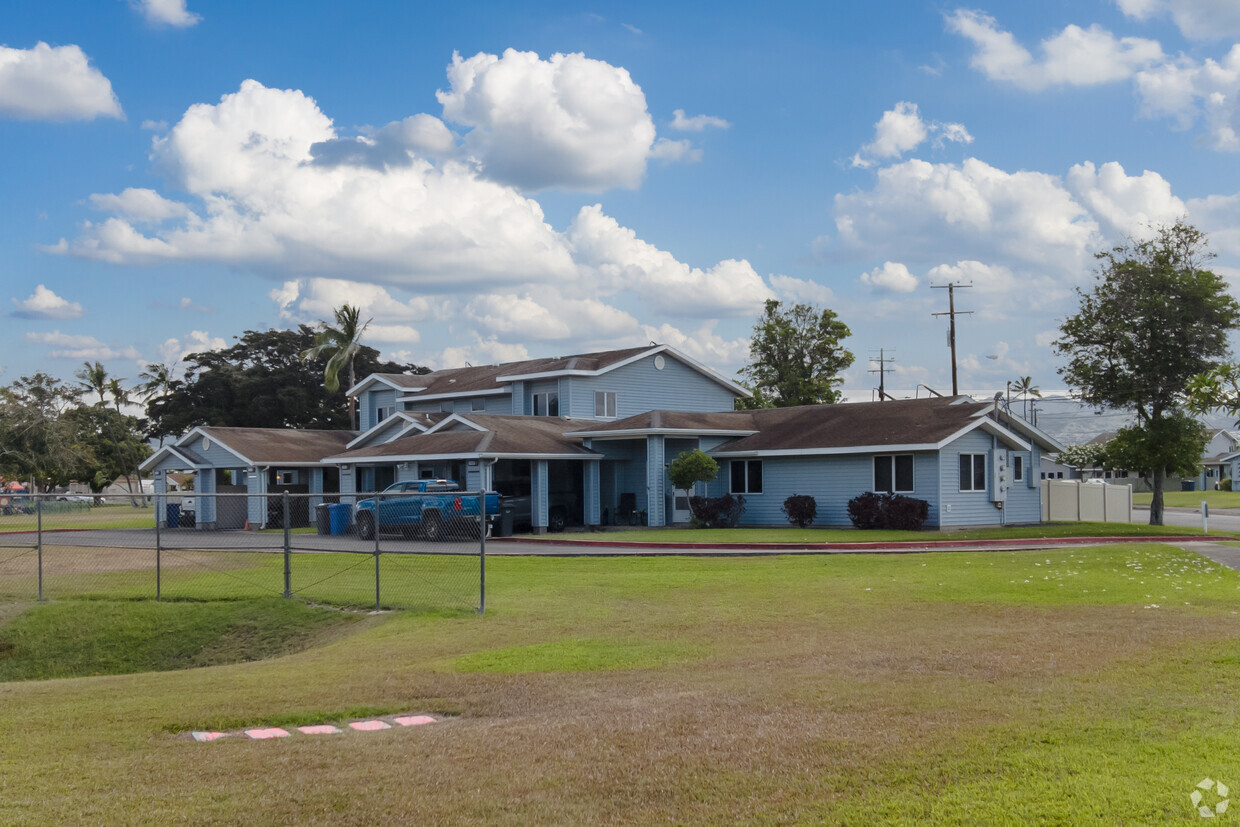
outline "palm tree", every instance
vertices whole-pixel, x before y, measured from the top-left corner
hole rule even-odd
[[[143,383],[137,388],[143,401],[148,403],[152,398],[166,396],[173,388],[173,367],[163,363],[148,363],[145,370],[139,374],[139,378]]]
[[[1022,409],[1022,414],[1025,419],[1028,419],[1028,406],[1030,398],[1041,398],[1040,389],[1034,385],[1031,376],[1019,377],[1012,385],[1012,387],[1024,401],[1024,405]]]
[[[324,321],[321,329],[315,336],[314,345],[301,353],[303,360],[310,361],[329,355],[324,371],[324,388],[332,394],[340,388],[340,371],[347,366],[348,387],[352,388],[356,383],[354,360],[361,347],[361,337],[372,319],[360,324],[360,308],[346,304],[335,310],[335,328]],[[349,401],[351,426],[355,421],[355,398]]]
[[[95,361],[93,365],[89,362],[84,362],[84,368],[75,372],[75,377],[79,379],[85,389],[89,392],[97,392],[99,396],[99,405],[105,405],[105,394],[109,387],[107,370],[99,361]]]

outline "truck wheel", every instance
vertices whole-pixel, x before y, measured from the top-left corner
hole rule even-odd
[[[441,515],[437,512],[430,512],[423,515],[422,520],[422,533],[426,540],[433,542],[440,540],[443,536],[443,525]]]
[[[360,512],[357,517],[358,534],[361,539],[366,540],[373,540],[375,537],[375,526],[373,516],[366,512]]]
[[[562,532],[565,528],[567,520],[567,516],[564,509],[556,507],[550,510],[548,517],[548,530],[553,533],[557,533]]]

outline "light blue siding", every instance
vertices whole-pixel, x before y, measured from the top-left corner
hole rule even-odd
[[[993,484],[991,463],[989,459],[994,441],[993,437],[979,430],[974,430],[944,447],[940,453],[940,474],[942,518],[940,522],[941,526],[990,525],[1000,524],[1003,516],[991,500],[990,488]],[[987,474],[986,490],[975,492],[959,490],[959,458],[962,453],[983,454],[987,456],[986,468]]]
[[[393,389],[380,386],[381,389],[367,391],[363,396],[359,409],[359,424],[360,430],[364,431],[378,424],[377,411],[378,407],[390,407],[395,411],[396,393]]]
[[[549,503],[548,462],[544,460],[536,460],[531,463],[531,522],[533,527],[537,529],[545,529],[548,524]]]
[[[617,419],[659,409],[705,412],[732,411],[735,396],[722,385],[680,362],[669,354],[663,354],[666,366],[660,371],[654,367],[653,355],[598,376],[586,377],[571,377],[571,390],[568,401],[561,395],[561,413],[575,418],[595,419],[594,394],[596,390],[616,392]]]
[[[185,446],[198,456],[203,458],[206,464],[214,468],[230,469],[247,467],[248,463],[236,454],[221,446],[215,438],[209,439],[210,447],[204,450],[202,446],[202,436],[197,436]]]
[[[662,526],[667,524],[665,508],[665,481],[666,477],[665,466],[665,438],[661,435],[651,435],[646,437],[646,459],[647,517],[649,526]]]
[[[831,526],[851,526],[847,511],[848,500],[873,489],[874,454],[762,458],[763,490],[762,494],[744,494],[746,502],[741,518],[743,524],[783,525],[788,522],[781,508],[788,497],[796,494],[814,496],[817,507],[816,525]],[[937,525],[937,507],[939,487],[937,456],[932,452],[914,453],[914,491],[907,495],[927,501],[930,507],[927,526]],[[722,460],[720,478],[710,486],[714,496],[725,494],[730,486],[729,460]]]
[[[523,415],[527,414],[525,388],[525,383],[520,381],[511,383],[511,415]]]
[[[469,414],[470,412],[507,415],[512,413],[513,404],[508,394],[493,394],[485,396],[469,396],[452,399],[444,399],[418,403],[406,403],[405,410],[410,412],[431,413],[444,411],[449,402],[453,413]],[[484,411],[473,411],[474,400],[480,400],[484,405]]]
[[[583,479],[585,513],[584,514],[584,521],[587,526],[597,526],[600,522],[600,462],[596,460],[590,460],[585,463]]]

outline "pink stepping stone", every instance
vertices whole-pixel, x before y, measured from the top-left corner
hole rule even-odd
[[[314,725],[298,727],[298,731],[304,734],[335,734],[343,732],[339,728],[329,725]]]
[[[433,717],[422,715],[412,716],[398,717],[394,719],[397,724],[401,726],[414,726],[427,724],[436,722]]]
[[[194,740],[200,742],[210,742],[227,736],[227,733],[204,731],[195,731],[191,733]]]
[[[366,721],[353,722],[349,724],[350,728],[360,731],[373,731],[391,729],[390,724],[380,720],[370,720]]]
[[[272,728],[262,728],[246,730],[245,735],[251,739],[258,740],[289,737],[290,733],[282,728],[274,727]]]

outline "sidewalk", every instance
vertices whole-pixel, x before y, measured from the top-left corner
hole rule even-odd
[[[608,540],[585,540],[572,538],[522,537],[494,538],[487,540],[487,556],[756,556],[798,554],[901,554],[942,552],[1031,550],[1125,543],[1163,543],[1177,545],[1203,542],[1203,534],[1187,533],[1154,537],[1113,536],[1109,537],[1027,538],[1006,540],[938,540],[890,542],[729,544]],[[1240,540],[1235,537],[1210,535],[1209,544]]]

